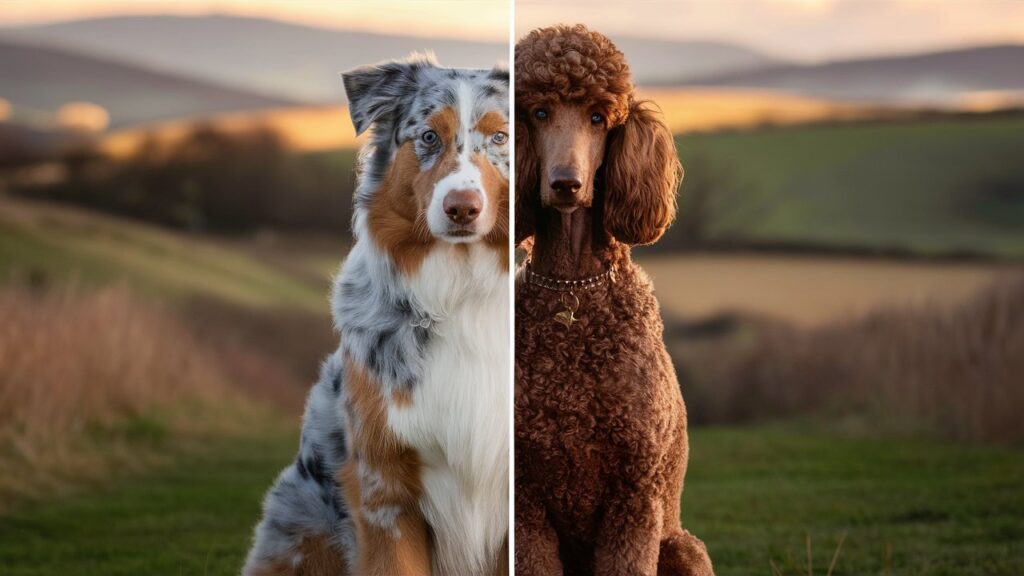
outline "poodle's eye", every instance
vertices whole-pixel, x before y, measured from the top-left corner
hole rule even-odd
[[[604,116],[601,114],[596,112],[591,114],[591,120],[592,124],[604,124],[605,120]]]
[[[428,130],[421,135],[421,139],[424,143],[428,145],[432,145],[436,143],[438,139],[438,136],[436,132],[432,130]]]
[[[498,145],[502,145],[507,142],[508,136],[505,132],[497,132],[492,135],[491,139],[494,144]]]
[[[534,117],[538,120],[543,120],[547,118],[548,116],[548,112],[544,109],[537,109],[534,113]]]

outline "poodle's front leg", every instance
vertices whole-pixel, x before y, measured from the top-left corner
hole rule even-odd
[[[656,498],[646,493],[621,494],[622,500],[611,504],[607,510],[599,531],[594,556],[594,576],[615,576],[620,575],[641,576],[653,576],[657,574],[661,532],[663,525],[662,507]]]
[[[517,488],[515,496],[515,576],[563,576],[563,568],[559,555],[559,540],[557,534],[547,519],[543,506],[526,495],[527,489]]]

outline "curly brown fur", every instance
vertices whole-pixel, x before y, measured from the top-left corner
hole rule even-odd
[[[681,174],[671,135],[649,105],[636,100],[625,59],[606,37],[581,27],[556,27],[533,31],[516,46],[517,243],[529,253],[534,272],[562,279],[582,278],[612,267],[615,280],[579,294],[578,322],[567,328],[552,319],[563,307],[557,293],[525,281],[521,272],[516,283],[515,443],[516,517],[516,575],[711,575],[713,567],[702,542],[680,527],[680,499],[687,461],[686,411],[674,371],[662,340],[663,325],[650,280],[630,259],[630,244],[649,243],[660,237],[675,215],[675,194]],[[553,208],[542,199],[543,175],[540,139],[565,136],[557,122],[540,125],[530,115],[541,106],[568,114],[577,108],[603,112],[607,125],[595,133],[606,139],[601,166],[580,165],[591,171],[595,189],[590,203],[581,192],[577,206]]]

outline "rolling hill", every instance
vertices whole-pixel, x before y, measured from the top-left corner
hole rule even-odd
[[[0,41],[0,97],[10,102],[16,110],[21,107],[43,110],[55,110],[68,102],[85,101],[102,106],[109,114],[112,127],[150,121],[233,111],[261,109],[291,105],[291,101],[166,73],[161,73],[130,65],[72,53],[58,49]]]
[[[713,242],[862,250],[924,256],[992,256],[1018,260],[1024,257],[1024,166],[1019,160],[1024,144],[1024,113],[996,113],[886,122],[873,121],[788,127],[754,131],[683,135],[677,141],[686,174],[681,187],[679,220],[651,250],[669,250],[680,246],[688,226],[699,225],[704,239]]]
[[[403,57],[413,51],[433,50],[444,65],[482,68],[509,59],[506,44],[415,37],[313,27],[264,19],[216,15],[212,16],[122,16],[64,22],[37,26],[0,29],[0,38],[19,38],[126,60],[138,64],[270,94],[278,94],[315,103],[340,103],[344,97],[337,71],[380,60]],[[744,70],[760,66],[777,65],[781,62],[744,47],[714,42],[672,42],[625,36],[614,38],[619,46],[630,57],[635,77],[642,82]]]
[[[700,78],[680,78],[677,84],[725,87],[750,87],[789,91],[816,97],[849,100],[900,102],[911,104],[948,104],[964,93],[995,91],[1024,91],[1024,45],[994,45],[895,57],[845,60],[812,65],[781,65],[746,71],[705,76]]]
[[[122,16],[64,22],[30,27],[0,29],[0,38],[17,38],[130,62],[134,64],[254,91],[317,103],[343,101],[343,91],[338,72],[369,62],[403,57],[414,51],[432,50],[443,64],[462,67],[487,67],[508,59],[508,47],[503,44],[379,34],[312,27],[258,18],[213,15],[209,16]]]
[[[614,36],[613,40],[618,48],[626,55],[636,82],[643,84],[658,84],[670,79],[692,78],[715,74],[736,73],[771,66],[782,66],[784,62],[747,47],[721,42],[693,41],[666,41],[627,36]]]

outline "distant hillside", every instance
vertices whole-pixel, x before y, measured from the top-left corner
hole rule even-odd
[[[1006,90],[1024,90],[1024,45],[1000,45],[937,52],[908,56],[837,61],[816,65],[790,65],[774,66],[750,71],[681,79],[680,84],[691,85],[768,88],[791,91],[818,97],[853,100],[903,101],[909,103],[947,103],[958,94],[977,91]]]
[[[771,66],[781,66],[784,62],[743,46],[719,42],[653,40],[626,36],[621,37],[615,36],[613,40],[617,46],[626,56],[635,79],[642,84],[662,83],[667,80],[733,73]]]
[[[51,45],[71,48],[264,93],[275,94],[317,103],[342,103],[344,94],[336,73],[361,64],[405,56],[414,51],[434,50],[442,64],[463,67],[486,67],[509,58],[506,44],[380,34],[314,27],[263,19],[231,16],[128,16],[74,21],[38,26],[0,29],[0,37],[28,38]],[[723,73],[782,63],[745,47],[713,42],[676,42],[616,36],[616,43],[628,56],[636,79],[642,83]]]
[[[293,104],[286,99],[270,97],[204,82],[181,76],[155,72],[130,65],[74,54],[60,50],[0,41],[0,97],[9,101],[15,108],[22,106],[35,109],[54,110],[71,101],[87,101],[104,107],[109,113],[112,127],[157,120],[230,111],[262,109]]]
[[[686,171],[680,192],[679,218],[653,250],[670,250],[684,246],[688,236],[714,244],[870,251],[909,255],[987,255],[1024,260],[1024,163],[1019,162],[1024,145],[1024,112],[940,116],[895,122],[866,122],[685,135],[678,139],[679,154]]]
[[[262,93],[320,103],[340,103],[344,98],[339,72],[362,64],[403,57],[414,51],[433,50],[442,64],[460,67],[489,67],[500,61],[508,61],[508,46],[503,44],[378,34],[313,27],[262,19],[230,16],[126,16],[74,21],[39,26],[0,29],[0,38],[25,38],[50,45],[73,49]]]

